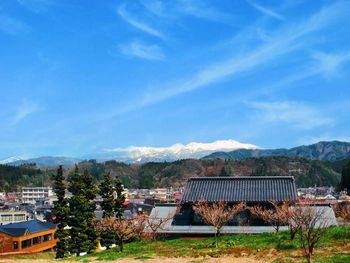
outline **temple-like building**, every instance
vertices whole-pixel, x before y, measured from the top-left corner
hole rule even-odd
[[[283,202],[287,201],[292,203],[297,200],[297,192],[295,184],[294,177],[290,176],[235,176],[231,177],[193,177],[189,179],[186,185],[180,205],[180,209],[175,205],[158,205],[152,210],[151,217],[158,219],[164,218],[171,214],[175,214],[176,209],[179,209],[173,219],[168,221],[166,226],[160,231],[169,234],[189,235],[204,234],[210,234],[214,233],[214,229],[203,222],[200,216],[193,211],[192,205],[198,201],[215,202],[225,202],[228,206],[243,202],[250,206],[258,205],[266,207],[272,207],[271,202]],[[223,228],[222,233],[251,233],[270,232],[275,230],[259,218],[253,215],[247,210],[240,213],[231,220],[228,225]]]

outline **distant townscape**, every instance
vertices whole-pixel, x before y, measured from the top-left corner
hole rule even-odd
[[[286,150],[236,150],[232,152],[213,153],[200,159],[186,159],[169,162],[125,163],[114,160],[99,162],[95,160],[81,161],[73,165],[54,167],[38,166],[34,163],[9,163],[0,165],[1,186],[0,199],[0,255],[12,256],[49,251],[55,251],[57,258],[80,256],[98,251],[109,250],[115,246],[121,254],[125,247],[132,246],[133,242],[165,242],[169,238],[179,237],[183,238],[214,235],[214,247],[220,251],[220,235],[248,235],[289,231],[291,242],[296,242],[294,237],[298,236],[305,258],[310,261],[323,235],[336,228],[345,233],[344,238],[350,238],[347,234],[350,217],[350,164],[348,143],[334,142],[321,142],[317,144]]]

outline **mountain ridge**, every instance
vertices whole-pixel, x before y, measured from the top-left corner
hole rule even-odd
[[[216,159],[214,158],[233,160],[239,160],[247,158],[255,158],[271,156],[281,156],[296,157],[300,157],[312,160],[333,161],[341,160],[350,157],[350,142],[334,141],[321,141],[314,144],[295,147],[289,149],[285,148],[275,149],[240,149],[228,152],[216,152],[201,158],[204,159]]]
[[[170,162],[183,159],[215,159],[215,158],[231,160],[241,160],[247,158],[255,158],[271,156],[278,156],[301,157],[312,160],[333,161],[341,160],[350,157],[350,142],[332,141],[322,141],[314,144],[298,146],[288,149],[284,148],[274,149],[263,149],[251,144],[242,144],[231,139],[232,147],[244,145],[248,148],[242,149],[238,149],[231,151],[221,151],[207,152],[208,148],[203,147],[199,147],[196,149],[200,149],[199,153],[194,151],[190,154],[184,156],[182,155],[176,156],[168,154],[160,149],[161,154],[157,156],[141,156],[137,155],[132,157],[124,156],[110,156],[110,158],[99,158],[102,156],[96,155],[90,155],[89,158],[78,158],[47,156],[43,156],[36,158],[31,158],[26,160],[15,157],[14,161],[11,161],[11,157],[4,160],[0,160],[0,164],[12,165],[16,166],[28,163],[35,163],[39,167],[49,167],[61,165],[66,167],[70,167],[83,160],[95,159],[99,162],[104,162],[110,160],[115,160],[120,162],[129,163],[167,162]],[[186,148],[186,145],[179,146],[177,143],[177,149]],[[213,143],[206,144],[196,143],[197,146],[206,145],[212,145]],[[231,140],[227,140],[225,141],[215,141],[218,142],[226,142]],[[166,149],[171,147],[162,147]],[[148,148],[154,149],[151,147],[145,147]]]

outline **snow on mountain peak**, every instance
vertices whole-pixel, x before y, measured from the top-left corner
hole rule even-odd
[[[23,160],[23,158],[15,156],[7,158],[6,159],[0,160],[0,164],[4,165],[5,164],[11,163],[17,161]]]
[[[144,147],[131,146],[124,148],[105,149],[105,152],[112,153],[122,153],[126,154],[129,158],[133,158],[137,159],[142,158],[161,158],[168,157],[173,159],[190,158],[199,158],[205,156],[206,154],[218,151],[231,151],[239,149],[253,149],[260,148],[255,145],[241,143],[231,139],[229,140],[219,140],[209,143],[201,143],[193,142],[186,144],[177,143],[168,147],[152,147],[142,146]]]

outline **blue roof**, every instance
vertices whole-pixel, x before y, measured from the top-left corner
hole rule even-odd
[[[29,234],[37,233],[35,232],[40,232],[56,228],[56,225],[52,223],[46,222],[42,222],[38,220],[31,220],[29,221],[24,221],[22,222],[9,224],[0,226],[0,232],[2,232],[12,236],[24,236],[27,230]]]

